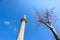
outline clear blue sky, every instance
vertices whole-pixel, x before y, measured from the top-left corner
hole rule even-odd
[[[59,30],[60,32],[60,0],[0,0],[0,40],[16,40],[17,34],[18,34],[18,30],[20,26],[21,22],[20,21],[24,14],[25,15],[27,16],[27,21],[26,25],[25,32],[24,40],[55,40],[55,39],[52,33],[51,32],[45,25],[41,24],[38,29],[37,28],[36,30],[36,25],[38,25],[38,23],[34,23],[33,21],[35,20],[33,16],[31,15],[34,15],[35,12],[33,8],[36,8],[39,12],[41,8],[42,10],[43,8],[43,10],[47,8],[47,9],[51,9],[53,6],[55,8],[54,11],[58,19],[59,20],[57,20],[53,22],[54,24],[54,26],[59,36],[60,34]],[[35,31],[37,30],[37,32]]]

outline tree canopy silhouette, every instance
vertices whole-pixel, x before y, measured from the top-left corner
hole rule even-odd
[[[50,10],[46,9],[46,12],[44,13],[44,15],[42,15],[43,17],[41,17],[41,14],[35,8],[34,9],[38,18],[38,22],[42,23],[42,24],[46,25],[51,31],[53,34],[56,40],[60,40],[60,37],[58,36],[57,32],[56,32],[51,20],[54,20],[52,13],[53,14],[53,10],[54,8],[50,9]],[[44,17],[44,18],[43,17]],[[56,19],[56,18],[55,19]]]

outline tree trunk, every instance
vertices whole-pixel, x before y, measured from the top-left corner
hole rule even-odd
[[[58,37],[57,33],[53,27],[53,25],[52,24],[48,25],[50,24],[47,25],[49,29],[50,29],[54,36],[56,40],[60,40]]]
[[[58,40],[58,36],[54,28],[52,29],[51,27],[50,29],[52,32],[56,40]]]

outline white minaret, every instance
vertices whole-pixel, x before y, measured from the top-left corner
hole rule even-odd
[[[25,27],[26,19],[26,15],[24,15],[24,16],[21,20],[21,25],[18,35],[17,40],[24,40],[24,33]]]

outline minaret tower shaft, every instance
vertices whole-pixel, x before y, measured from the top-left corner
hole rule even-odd
[[[24,15],[24,16],[21,20],[21,27],[20,27],[18,35],[17,40],[24,40],[24,33],[25,27],[26,19],[26,15]]]

